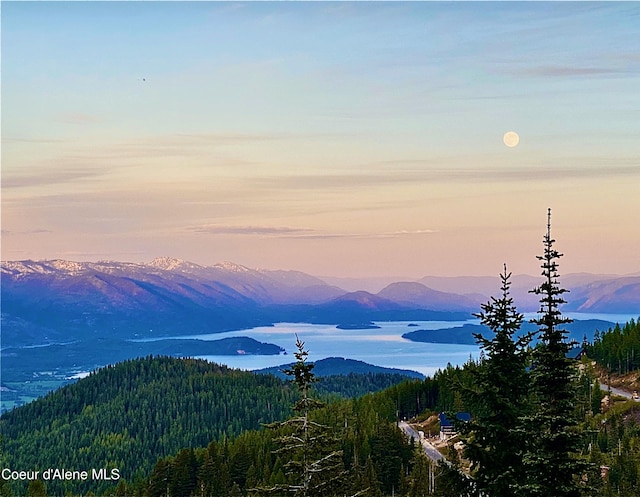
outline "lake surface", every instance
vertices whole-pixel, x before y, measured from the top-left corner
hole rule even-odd
[[[305,347],[309,352],[309,360],[314,361],[329,357],[343,357],[362,361],[379,366],[414,370],[426,375],[432,375],[439,369],[446,367],[448,362],[454,365],[463,365],[471,356],[477,357],[479,350],[478,346],[463,345],[418,343],[402,338],[402,334],[417,329],[437,329],[477,322],[477,320],[454,322],[425,321],[405,322],[378,322],[379,329],[342,330],[333,325],[319,325],[303,323],[279,323],[271,327],[260,327],[247,330],[203,335],[195,335],[188,337],[206,340],[214,340],[234,336],[245,336],[264,342],[274,343],[287,350],[287,355],[269,356],[242,355],[238,356],[200,356],[207,360],[246,370],[254,370],[294,362],[296,335],[305,343]]]
[[[458,327],[467,324],[478,324],[479,320],[472,319],[463,321],[417,321],[375,322],[380,329],[342,330],[333,325],[322,325],[303,323],[279,323],[272,326],[223,333],[183,336],[174,338],[195,338],[205,340],[218,340],[225,337],[246,336],[261,341],[275,344],[287,350],[287,355],[271,356],[242,355],[238,356],[199,356],[203,359],[241,369],[254,370],[294,362],[296,335],[305,343],[305,347],[309,352],[309,360],[314,361],[329,357],[341,357],[358,360],[379,366],[406,369],[417,371],[427,376],[432,376],[437,370],[446,368],[447,364],[462,365],[471,357],[478,358],[480,349],[477,345],[442,344],[413,342],[401,337],[405,333],[421,329],[440,329]],[[624,323],[635,317],[627,314],[601,314],[567,313],[563,315],[575,319],[601,319],[607,321]],[[535,313],[525,314],[525,320],[537,317]]]
[[[471,357],[478,358],[480,348],[476,345],[462,345],[413,342],[402,338],[404,333],[421,329],[439,329],[457,327],[467,324],[478,324],[477,318],[464,321],[428,321],[378,322],[379,329],[341,330],[333,325],[318,325],[302,323],[279,323],[275,325],[231,332],[159,338],[196,338],[204,340],[217,340],[228,337],[245,336],[264,342],[276,344],[287,351],[287,355],[264,356],[254,355],[222,356],[198,356],[210,361],[245,370],[255,370],[294,362],[296,335],[305,342],[305,347],[309,352],[309,360],[314,361],[329,357],[341,357],[359,360],[378,366],[414,370],[431,377],[437,370],[446,368],[447,364],[462,365]],[[11,396],[5,389],[0,396],[0,412],[33,400],[62,385],[86,376],[97,367],[107,364],[76,364],[73,368],[65,367],[45,371],[40,363],[22,363],[22,370],[16,373],[28,373],[28,380],[12,378],[3,360],[2,365],[3,386],[13,389]],[[565,313],[572,319],[597,319],[624,324],[632,318],[638,319],[638,315],[620,314],[589,314]],[[528,313],[524,318],[529,319],[538,315]]]

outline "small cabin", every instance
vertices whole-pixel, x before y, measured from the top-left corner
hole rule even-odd
[[[455,429],[453,421],[443,413],[440,413],[439,417],[440,423],[440,440],[445,441],[455,436],[457,433]],[[471,415],[467,412],[458,412],[456,415],[456,419],[460,421],[466,422],[471,420]]]
[[[582,358],[586,353],[585,349],[582,347],[574,347],[567,352],[566,357],[573,360],[580,361]]]

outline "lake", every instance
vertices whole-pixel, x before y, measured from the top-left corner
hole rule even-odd
[[[309,360],[314,361],[329,357],[341,357],[358,360],[379,366],[414,370],[431,377],[437,370],[445,368],[447,364],[462,365],[471,357],[478,358],[480,348],[476,345],[443,344],[414,342],[401,338],[404,333],[421,329],[439,329],[479,323],[476,318],[464,321],[426,321],[378,322],[379,329],[342,330],[333,325],[318,325],[303,323],[281,323],[271,326],[221,333],[160,338],[196,338],[204,340],[218,340],[222,338],[237,336],[246,336],[262,342],[273,343],[285,349],[288,355],[276,355],[198,356],[210,361],[245,370],[255,370],[294,362],[296,334],[305,342],[305,347],[309,352]],[[88,375],[97,365],[80,361],[73,367],[51,367],[49,371],[41,363],[23,362],[19,372],[7,370],[6,361],[2,362],[3,391],[0,397],[0,412],[30,401],[62,385]],[[574,319],[600,319],[614,323],[619,322],[623,324],[632,318],[637,319],[637,315],[588,314],[566,313],[565,315]],[[536,317],[536,314],[527,314],[526,318]],[[9,392],[5,387],[14,390]]]
[[[317,325],[302,323],[279,323],[272,327],[262,327],[222,334],[198,335],[192,338],[216,340],[228,336],[247,336],[263,342],[275,343],[285,349],[288,355],[270,356],[201,356],[205,359],[237,368],[252,370],[274,366],[295,361],[293,354],[295,350],[296,334],[305,343],[305,347],[309,352],[309,360],[314,361],[329,357],[343,357],[362,361],[380,366],[414,370],[426,375],[432,375],[439,369],[446,367],[448,362],[454,365],[466,362],[472,354],[475,358],[479,350],[477,346],[445,344],[433,344],[413,342],[402,338],[402,334],[415,329],[434,329],[461,325],[465,322],[418,322],[384,322],[376,323],[380,329],[350,330],[342,330],[332,325]],[[412,323],[419,327],[408,327]]]
[[[314,361],[329,357],[343,357],[362,361],[379,366],[414,370],[431,377],[438,369],[443,369],[449,363],[455,366],[464,364],[471,357],[478,358],[480,348],[475,345],[441,344],[415,342],[402,338],[403,333],[421,329],[440,329],[480,323],[476,318],[463,321],[420,321],[376,322],[380,329],[342,330],[333,325],[322,325],[303,323],[278,323],[273,326],[253,328],[247,330],[210,334],[184,336],[180,338],[195,338],[205,340],[216,340],[227,337],[238,336],[245,336],[261,341],[275,344],[287,350],[287,355],[269,356],[242,355],[236,356],[199,356],[207,360],[246,370],[254,370],[294,362],[295,334],[305,343],[305,347],[309,352],[309,360]],[[566,313],[565,316],[574,319],[600,319],[623,324],[635,316],[624,314],[600,314]],[[537,317],[536,313],[524,315],[526,319]]]
[[[378,322],[379,329],[354,330],[340,330],[334,325],[317,325],[302,323],[279,323],[275,325],[222,333],[186,335],[160,338],[195,338],[203,340],[218,340],[229,337],[246,336],[262,342],[274,343],[286,350],[287,355],[243,355],[197,356],[210,361],[245,370],[255,370],[295,362],[294,352],[297,334],[309,351],[309,360],[314,361],[329,357],[342,357],[359,360],[379,366],[408,369],[430,376],[450,363],[454,365],[462,365],[472,355],[477,358],[478,346],[443,344],[433,344],[414,342],[401,338],[402,334],[410,330],[448,328],[477,320],[455,322],[415,321],[416,326],[409,326],[410,322]],[[3,392],[0,404],[0,412],[33,400],[60,386],[88,375],[96,366],[78,363],[74,368],[54,368],[50,371],[43,369],[42,364],[33,363],[28,380],[6,381],[10,375],[3,361],[3,384],[12,389],[13,393]],[[156,339],[141,339],[136,341],[152,341]]]

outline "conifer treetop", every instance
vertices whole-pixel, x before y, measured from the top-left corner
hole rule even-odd
[[[566,324],[574,320],[562,316],[558,306],[567,302],[562,298],[562,294],[567,293],[569,290],[560,287],[558,280],[559,276],[558,269],[558,259],[564,255],[554,248],[555,241],[551,236],[551,207],[548,211],[547,231],[543,238],[544,252],[543,256],[535,256],[538,260],[542,261],[542,275],[546,280],[539,286],[529,292],[540,296],[540,308],[539,312],[542,316],[537,319],[532,319],[531,322],[540,326],[541,338],[544,341],[549,338],[549,334],[553,334],[557,325]],[[558,329],[561,334],[567,333]]]
[[[296,334],[296,345],[297,351],[293,353],[297,361],[291,367],[282,371],[287,375],[292,377],[300,394],[300,398],[294,406],[294,410],[299,413],[305,413],[312,409],[322,407],[324,403],[310,397],[310,392],[312,384],[317,381],[314,372],[313,374],[314,363],[307,363],[309,352],[304,348],[305,344]]]

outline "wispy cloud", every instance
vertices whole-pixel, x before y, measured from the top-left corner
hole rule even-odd
[[[596,76],[600,75],[623,74],[633,71],[626,69],[602,67],[572,66],[568,65],[544,65],[533,67],[513,70],[514,74],[523,76],[546,77],[556,77],[560,78],[565,77]]]
[[[389,233],[384,233],[380,236],[402,236],[425,235],[431,234],[439,232],[438,230],[426,229],[421,230],[402,230]]]
[[[309,240],[330,239],[343,239],[347,238],[354,239],[391,238],[406,237],[428,235],[439,232],[436,230],[429,229],[411,230],[401,230],[397,231],[365,233],[349,232],[331,232],[308,228],[302,228],[263,226],[226,226],[214,224],[206,224],[198,226],[191,226],[186,229],[193,233],[197,233],[213,235],[253,235],[273,237],[303,239]]]
[[[48,255],[47,259],[59,259],[74,261],[81,261],[104,262],[113,260],[124,261],[131,261],[136,259],[141,262],[148,255],[145,251],[128,250],[106,251],[95,250],[91,251],[71,250],[63,251]]]
[[[110,176],[118,171],[128,176],[133,167],[153,160],[158,174],[158,160],[188,160],[192,163],[205,164],[211,166],[220,165],[238,167],[248,165],[252,162],[218,151],[228,144],[242,145],[244,143],[276,139],[273,134],[211,133],[197,133],[195,134],[181,134],[161,135],[134,140],[94,145],[89,147],[63,141],[44,138],[35,139],[23,138],[9,138],[4,142],[19,144],[56,145],[57,149],[50,152],[49,158],[26,164],[7,161],[2,173],[2,188],[6,189],[69,184],[85,180]],[[145,174],[147,179],[155,175]]]
[[[78,113],[69,113],[61,116],[56,120],[61,123],[74,124],[85,125],[99,122],[100,120],[97,116],[85,113],[76,112]]]
[[[358,189],[375,186],[386,187],[396,185],[426,183],[511,182],[536,181],[550,181],[580,179],[590,179],[635,176],[640,175],[640,166],[635,159],[627,158],[590,158],[572,158],[565,160],[567,164],[587,164],[589,165],[558,166],[548,161],[529,165],[523,164],[516,168],[497,167],[493,168],[451,167],[436,167],[432,160],[398,161],[396,167],[392,167],[393,162],[387,161],[371,164],[368,170],[339,174],[296,174],[254,178],[250,180],[256,187],[277,190],[283,189],[336,191],[343,189]],[[474,163],[473,159],[469,159],[468,163]]]
[[[0,233],[2,237],[3,236],[26,235],[37,234],[52,233],[53,231],[46,229],[38,229],[18,231],[14,230],[10,230],[2,229]]]
[[[590,157],[589,162],[596,163],[588,166],[560,167],[553,164],[547,164],[519,169],[491,169],[479,171],[469,174],[468,178],[477,181],[489,181],[493,182],[506,181],[518,182],[535,181],[550,181],[606,178],[635,176],[640,175],[640,165],[636,160],[628,159],[629,165],[624,164],[612,165],[613,159],[598,161]]]
[[[390,232],[375,232],[371,233],[361,232],[327,232],[319,230],[307,228],[280,227],[258,226],[231,226],[209,225],[187,227],[188,231],[196,233],[219,235],[253,235],[275,237],[302,239],[358,239],[391,238],[417,236],[433,234],[439,232],[436,230],[429,229],[413,230],[402,230]]]
[[[188,227],[188,231],[205,234],[258,235],[282,235],[303,234],[312,232],[314,231],[304,228],[276,227],[258,226],[231,226],[209,225],[203,225],[199,226]]]
[[[95,160],[105,159],[109,160],[120,159],[151,159],[172,157],[177,158],[182,157],[186,158],[207,155],[210,159],[220,155],[219,148],[229,145],[240,145],[248,143],[270,141],[284,138],[276,134],[224,133],[173,133],[144,137],[105,144],[84,152]]]
[[[46,137],[37,138],[35,137],[20,137],[8,136],[4,133],[2,136],[2,143],[9,144],[17,143],[18,144],[22,143],[31,144],[52,144],[63,143],[65,140]]]
[[[369,233],[363,232],[315,232],[307,234],[293,235],[284,235],[288,238],[309,239],[359,239],[363,240],[370,239],[379,239],[404,238],[427,235],[438,233],[438,230],[425,229],[421,230],[405,230],[390,232],[373,232]]]
[[[76,182],[101,176],[105,174],[104,170],[92,168],[79,169],[65,168],[53,170],[42,168],[33,168],[27,173],[10,174],[10,173],[3,174],[2,185],[2,189],[57,185]]]

